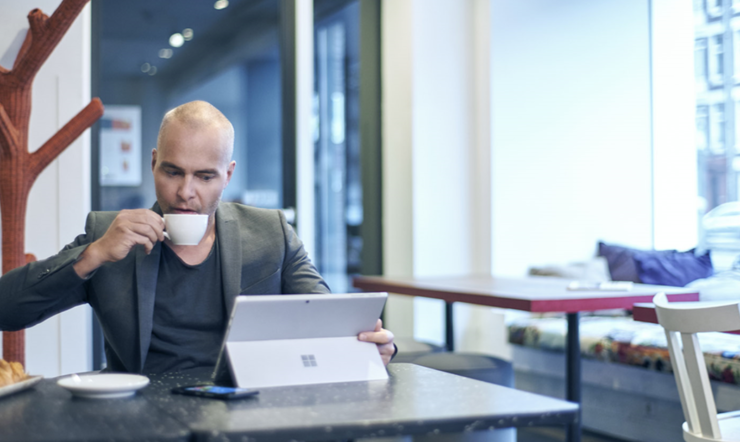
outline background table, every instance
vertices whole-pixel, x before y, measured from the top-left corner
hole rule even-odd
[[[633,305],[633,319],[636,321],[658,324],[657,314],[653,303],[637,303]]]
[[[473,275],[460,277],[434,278],[362,276],[353,278],[353,286],[368,292],[382,292],[439,299],[446,301],[446,338],[448,350],[454,350],[453,337],[452,304],[457,302],[535,312],[565,312],[567,320],[566,361],[566,399],[581,403],[581,375],[579,329],[579,312],[619,308],[630,309],[635,303],[651,301],[656,292],[665,292],[671,301],[697,301],[699,296],[696,290],[673,287],[636,284],[628,291],[573,291],[566,289],[573,280],[552,277],[498,278],[488,275]],[[568,441],[580,441],[580,420],[568,430]]]
[[[55,380],[45,380],[32,389],[0,400],[0,439],[44,441],[84,440],[241,441],[325,440],[486,430],[507,427],[564,425],[574,422],[578,416],[577,404],[465,378],[410,364],[389,364],[389,381],[358,382],[261,389],[259,396],[233,401],[225,401],[172,394],[170,388],[202,382],[211,372],[177,373],[151,376],[151,384],[132,398],[107,400],[78,399],[56,385]]]
[[[633,306],[633,319],[636,321],[652,323],[659,324],[658,320],[657,315],[654,304],[650,303],[638,303]],[[725,333],[736,334],[740,334],[740,330],[726,331]]]

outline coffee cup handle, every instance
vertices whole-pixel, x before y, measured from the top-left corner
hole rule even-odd
[[[163,231],[163,234],[165,238],[171,241],[171,239],[169,235],[166,231]],[[165,222],[165,218],[163,217],[162,216],[162,221]]]

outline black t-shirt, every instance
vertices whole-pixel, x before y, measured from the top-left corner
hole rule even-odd
[[[215,365],[225,331],[226,315],[222,289],[221,267],[218,249],[218,240],[216,240],[210,254],[203,263],[193,266],[184,263],[171,248],[163,243],[156,289],[151,341],[143,371],[147,373],[155,373],[211,366]]]

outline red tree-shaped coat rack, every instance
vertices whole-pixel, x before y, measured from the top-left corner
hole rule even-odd
[[[55,158],[103,114],[103,105],[99,99],[95,98],[69,122],[32,154],[28,150],[28,134],[31,106],[31,91],[34,77],[53,51],[88,1],[84,0],[64,0],[50,18],[37,8],[28,14],[29,29],[12,68],[8,70],[0,66],[0,219],[2,223],[2,273],[7,272],[26,263],[24,248],[25,222],[28,194],[36,178]],[[23,331],[3,332],[3,359],[24,363],[25,336]]]

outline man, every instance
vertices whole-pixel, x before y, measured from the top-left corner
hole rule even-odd
[[[225,330],[226,320],[238,294],[328,293],[329,289],[310,261],[302,245],[280,211],[253,208],[219,201],[231,178],[236,164],[232,159],[234,128],[221,112],[207,102],[195,101],[178,107],[165,114],[151,161],[157,200],[152,209],[125,210],[120,212],[93,212],[88,215],[86,231],[54,257],[13,270],[0,278],[0,330],[16,330],[38,323],[57,313],[86,302],[92,306],[103,328],[108,368],[113,371],[154,373],[215,365]],[[162,214],[208,214],[208,227],[203,239],[195,246],[175,245],[165,238]],[[382,359],[386,365],[394,354],[393,335],[378,322],[375,330],[361,333],[359,339],[377,344]]]

